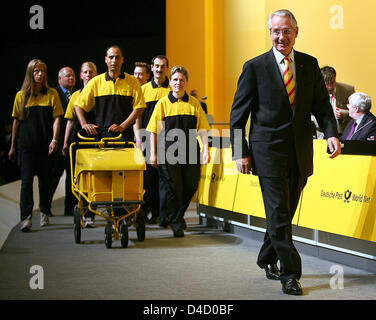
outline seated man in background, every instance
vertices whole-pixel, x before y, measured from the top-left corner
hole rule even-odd
[[[376,135],[376,117],[370,112],[371,106],[371,98],[366,94],[361,92],[357,92],[352,94],[349,98],[349,102],[348,106],[349,111],[349,115],[353,120],[350,121],[344,130],[342,135],[341,140],[362,140],[375,141]]]

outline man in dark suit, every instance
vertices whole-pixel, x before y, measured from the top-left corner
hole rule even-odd
[[[233,154],[239,172],[247,174],[252,173],[258,176],[263,197],[266,216],[267,230],[258,258],[257,264],[265,270],[267,278],[281,280],[283,293],[298,295],[303,293],[299,281],[301,274],[301,259],[293,244],[291,223],[303,188],[309,176],[313,174],[313,147],[310,115],[313,114],[326,135],[332,159],[340,154],[340,146],[334,117],[323,78],[317,61],[314,57],[292,50],[299,30],[293,13],[286,10],[279,10],[269,15],[268,26],[273,45],[271,50],[245,63],[234,98],[230,119],[231,139]],[[249,144],[246,140],[244,130],[250,113],[251,115],[249,137]],[[280,263],[280,272],[277,266],[278,259]]]
[[[73,215],[73,209],[77,201],[71,190],[71,179],[69,159],[62,154],[62,150],[64,143],[64,137],[67,120],[62,115],[61,120],[61,124],[58,142],[58,149],[55,155],[54,164],[51,175],[51,201],[59,183],[60,179],[66,169],[65,194],[64,215],[69,216]],[[65,113],[71,95],[72,95],[76,80],[74,70],[69,67],[64,67],[59,70],[58,77],[58,81],[59,85],[55,88],[59,95],[64,112]]]
[[[336,71],[333,67],[329,66],[323,66],[321,70],[327,90],[328,90],[330,103],[331,103],[336,120],[337,128],[339,135],[341,136],[346,126],[351,119],[349,116],[349,110],[347,109],[348,99],[351,94],[355,92],[354,86],[344,83],[336,81]],[[322,132],[318,125],[316,121],[315,124],[317,133],[316,134],[318,138],[324,134]]]
[[[349,98],[349,102],[348,107],[349,111],[349,115],[352,119],[348,124],[345,129],[341,138],[341,140],[360,140],[375,141],[376,137],[376,117],[370,112],[371,106],[371,98],[366,94],[361,92],[357,92],[352,94]]]

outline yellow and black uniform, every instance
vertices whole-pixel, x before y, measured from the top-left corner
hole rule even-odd
[[[53,131],[52,132],[54,118],[63,114],[62,106],[57,91],[49,87],[48,89],[44,89],[37,95],[31,95],[29,100],[22,111],[22,91],[19,91],[16,95],[13,108],[12,117],[21,121],[18,136],[18,149],[29,148],[43,149],[48,152],[48,147],[52,139]]]
[[[196,136],[198,130],[210,130],[205,114],[198,100],[186,93],[181,99],[177,99],[173,96],[172,91],[165,97],[160,99],[156,105],[146,130],[158,134],[158,165],[160,181],[160,187],[159,191],[161,203],[169,203],[166,207],[166,212],[161,210],[161,214],[167,215],[160,218],[168,218],[174,233],[184,228],[183,221],[184,214],[198,186],[200,174],[200,159],[199,146]]]
[[[147,160],[147,168],[144,172],[144,184],[145,192],[144,197],[145,203],[142,208],[147,216],[150,211],[152,216],[150,222],[154,224],[160,216],[160,212],[159,185],[159,179],[158,170],[150,165]],[[145,84],[141,87],[143,92],[146,104],[146,108],[143,114],[142,125],[143,128],[146,128],[153,112],[156,104],[162,97],[167,96],[170,91],[168,78],[166,76],[166,79],[160,87],[155,83],[153,79]],[[145,157],[149,157],[146,151],[145,153]]]
[[[72,130],[68,144],[77,140],[77,135],[78,131],[82,128],[77,118],[76,113],[74,107],[79,104],[78,103],[80,94],[81,93],[83,88],[81,88],[73,93],[69,101],[64,117],[65,119],[73,121],[73,126]],[[94,118],[94,113],[92,109],[90,112],[85,114],[86,119],[88,123],[92,123],[95,121]]]
[[[82,90],[82,89],[78,90],[77,90],[72,94],[68,104],[67,108],[65,112],[64,118],[74,121],[76,118],[76,114],[74,108],[78,100],[79,95]]]
[[[119,125],[127,119],[134,109],[145,108],[145,102],[139,82],[135,77],[124,72],[116,79],[112,79],[107,72],[91,79],[82,90],[78,100],[77,105],[83,109],[87,113],[93,110],[94,124],[106,128],[114,124]],[[133,128],[131,126],[123,132],[124,139],[134,141]]]
[[[78,101],[83,88],[81,88],[72,94],[67,107],[64,117],[65,119],[73,121],[72,131],[68,141],[68,146],[73,142],[78,141],[77,133],[81,130],[81,126],[77,118],[76,113],[74,108]],[[66,194],[65,205],[66,207],[72,204],[76,205],[77,200],[74,196],[71,190],[71,178],[70,161],[69,163],[69,167],[66,171],[66,175],[65,194]],[[93,110],[85,114],[86,120],[90,123],[94,123],[93,114]],[[95,220],[95,214],[90,211],[85,214],[85,217],[90,217]],[[73,149],[72,157],[73,165],[75,162],[75,149]]]
[[[146,128],[148,124],[155,107],[158,101],[163,97],[168,95],[171,90],[169,87],[169,80],[168,77],[160,87],[155,83],[153,79],[141,87],[143,92],[144,98],[145,98],[146,108],[143,114],[143,120],[142,122],[143,128]]]
[[[51,159],[48,154],[49,150],[49,145],[53,137],[53,128],[54,118],[63,115],[63,109],[58,94],[55,89],[48,88],[42,90],[39,94],[31,96],[23,109],[22,106],[22,91],[19,91],[16,95],[13,108],[12,117],[20,120],[17,149],[18,149],[18,161],[21,171],[21,197],[20,202],[21,216],[21,220],[24,220],[31,216],[34,204],[33,199],[33,179],[34,175],[38,175],[40,201],[39,202],[40,211],[48,215],[51,209],[50,188],[50,181]]]
[[[77,133],[81,128],[81,127],[77,118],[76,115],[74,108],[78,101],[80,93],[81,93],[82,89],[76,91],[72,94],[67,107],[64,117],[65,119],[73,121],[73,125],[71,134],[69,138],[68,144],[70,145],[70,143],[76,140],[76,137]],[[90,120],[87,119],[87,117],[85,118],[89,121],[90,124]]]

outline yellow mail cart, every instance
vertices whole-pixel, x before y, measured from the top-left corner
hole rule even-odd
[[[141,208],[144,193],[143,184],[143,172],[146,168],[145,160],[142,151],[132,142],[119,141],[121,134],[117,137],[110,137],[102,138],[98,141],[91,137],[84,137],[79,134],[81,141],[72,143],[70,147],[70,161],[72,181],[72,192],[78,200],[78,204],[74,210],[74,235],[76,244],[81,242],[81,230],[84,226],[84,216],[89,211],[106,219],[107,223],[105,230],[105,244],[107,248],[111,248],[113,239],[120,239],[122,247],[128,247],[128,227],[132,225],[136,227],[138,241],[145,241],[145,214]]]

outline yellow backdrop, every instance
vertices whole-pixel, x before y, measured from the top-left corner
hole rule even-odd
[[[332,65],[337,71],[337,81],[353,84],[356,90],[365,92],[375,98],[376,89],[373,84],[373,76],[376,72],[376,64],[374,60],[376,52],[376,44],[372,39],[372,26],[376,4],[375,0],[323,0],[311,1],[291,0],[287,1],[273,0],[166,0],[166,53],[171,61],[171,66],[178,64],[186,66],[190,74],[189,89],[197,88],[200,95],[208,95],[208,108],[217,122],[228,122],[232,101],[236,88],[236,83],[244,62],[271,48],[271,43],[266,24],[268,14],[276,10],[284,8],[291,10],[296,17],[299,27],[299,34],[294,48],[317,57],[320,65]]]

